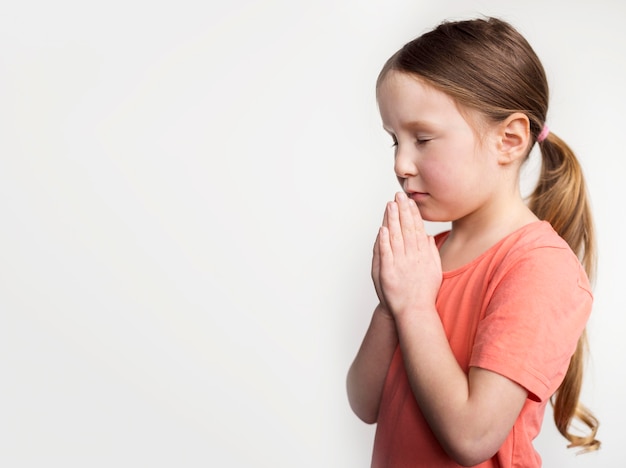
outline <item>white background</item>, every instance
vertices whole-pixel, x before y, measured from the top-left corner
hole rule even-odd
[[[624,467],[626,319],[622,280],[626,254],[620,229],[623,212],[626,7],[617,0],[571,1],[334,1],[172,1],[48,2],[40,1],[3,2],[0,12],[0,465],[4,467],[366,467],[369,463],[374,428],[361,423],[349,410],[344,388],[345,374],[361,340],[376,300],[369,276],[371,248],[385,203],[396,190],[389,139],[381,129],[374,96],[375,77],[386,58],[404,43],[445,19],[491,14],[511,21],[529,40],[546,66],[552,91],[549,126],[578,152],[587,176],[598,229],[600,263],[594,312],[589,325],[592,349],[583,398],[601,420],[602,452],[576,457],[555,430],[549,414],[537,444],[547,467]],[[532,159],[525,184],[532,179]]]

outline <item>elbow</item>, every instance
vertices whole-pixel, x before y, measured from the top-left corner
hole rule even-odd
[[[355,413],[360,420],[367,424],[371,425],[376,423],[377,421],[377,417],[375,416],[370,415],[366,414],[360,414],[355,412]]]
[[[472,467],[480,464],[490,459],[494,455],[486,456],[482,456],[478,454],[463,452],[464,453],[449,454],[453,460],[461,466],[466,467]]]
[[[460,465],[466,467],[471,467],[484,462],[492,458],[498,450],[501,444],[490,440],[460,437],[456,440],[443,444],[444,449],[453,460]]]
[[[464,467],[470,467],[478,465],[492,458],[496,452],[488,452],[479,447],[475,447],[462,450],[447,450],[448,454],[455,462]]]
[[[349,405],[354,413],[359,419],[368,424],[372,424],[376,423],[378,419],[379,403],[379,399],[370,392],[364,390],[365,386],[358,384],[349,374],[346,387]]]
[[[373,408],[372,405],[368,405],[363,403],[359,403],[356,399],[349,397],[349,403],[351,408],[354,413],[359,419],[367,424],[376,424],[378,417],[378,413],[377,408]]]

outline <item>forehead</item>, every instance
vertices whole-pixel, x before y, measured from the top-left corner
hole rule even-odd
[[[434,118],[448,118],[453,114],[459,114],[459,107],[452,97],[439,90],[420,77],[415,75],[391,70],[386,75],[381,82],[377,90],[377,100],[383,120],[413,116],[417,114]]]
[[[377,91],[377,99],[391,92],[408,94],[421,93],[439,93],[443,94],[423,78],[418,75],[408,73],[395,70],[392,69],[388,71],[380,82]]]
[[[461,105],[449,95],[438,89],[420,76],[391,69],[380,82],[377,91],[377,101],[384,126],[401,124],[405,120],[424,120],[437,121],[441,123],[459,123],[463,122],[473,127],[481,127],[484,123],[479,112]]]

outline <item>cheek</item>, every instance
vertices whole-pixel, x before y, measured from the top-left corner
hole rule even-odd
[[[454,186],[457,177],[456,172],[459,169],[450,161],[430,161],[424,164],[420,168],[420,172],[423,179],[427,182],[429,186],[438,187],[443,187]]]
[[[422,174],[423,179],[426,183],[426,189],[434,195],[440,202],[449,203],[457,203],[465,199],[476,190],[476,184],[480,184],[480,177],[477,179],[476,171],[465,165],[461,164],[457,161],[452,161],[448,163],[423,167]]]
[[[463,189],[480,181],[482,170],[474,152],[468,151],[468,147],[472,147],[471,142],[464,144],[450,145],[437,154],[435,158],[425,161],[420,168],[423,177],[442,187],[446,187],[453,192]]]

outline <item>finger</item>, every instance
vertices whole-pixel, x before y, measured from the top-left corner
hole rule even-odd
[[[386,207],[384,211],[382,225],[383,226],[387,227],[388,226],[387,207]]]
[[[409,200],[409,204],[411,213],[413,218],[415,227],[418,232],[425,232],[425,228],[424,221],[417,205],[413,200]]]
[[[399,252],[404,252],[404,245],[402,229],[400,222],[398,204],[395,202],[389,202],[387,205],[387,219],[388,225],[386,226],[388,233],[388,240],[390,248],[394,251]]]
[[[381,267],[383,262],[390,261],[393,257],[393,249],[391,243],[391,236],[389,228],[383,226],[379,229],[378,242],[379,262],[379,267]]]
[[[378,270],[380,262],[380,250],[379,246],[380,240],[380,228],[378,233],[374,244],[373,251],[372,269],[374,270]]]
[[[371,270],[371,274],[375,289],[377,294],[380,299],[380,250],[379,246],[380,240],[380,228],[374,244]]]
[[[399,217],[403,235],[403,239],[407,248],[414,246],[416,241],[416,226],[415,217],[410,205],[416,205],[413,201],[408,198],[404,192],[398,192],[396,195],[396,202],[399,208]]]

